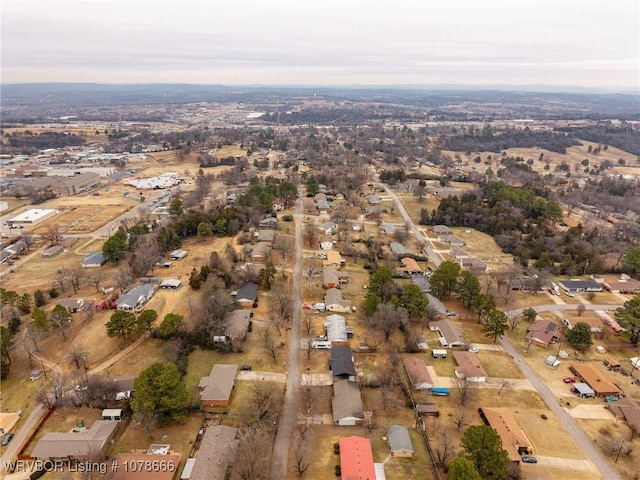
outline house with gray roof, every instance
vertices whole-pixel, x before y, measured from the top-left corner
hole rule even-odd
[[[579,292],[599,292],[603,291],[603,285],[593,280],[579,280],[574,279],[570,280],[563,280],[559,282],[560,287],[566,292],[578,293]]]
[[[111,420],[96,420],[91,427],[84,427],[75,429],[71,432],[54,432],[46,433],[36,444],[30,456],[37,459],[60,459],[81,460],[89,457],[94,458],[97,453],[101,457],[115,433],[119,422]]]
[[[126,293],[120,295],[116,301],[116,307],[118,310],[135,311],[139,311],[148,302],[155,292],[155,287],[151,284],[146,284],[137,286],[131,289]]]
[[[258,285],[251,282],[245,283],[239,288],[235,297],[235,302],[236,306],[249,308],[253,306],[257,299]]]
[[[462,331],[447,319],[446,319],[435,322],[431,322],[429,325],[430,330],[439,332],[439,340],[442,346],[448,348],[462,348],[465,344],[462,334]]]
[[[342,299],[342,293],[340,289],[334,288],[330,288],[325,291],[325,300],[326,310],[333,312],[347,313],[352,311],[352,306],[350,301]]]
[[[413,457],[414,450],[410,436],[407,428],[400,425],[390,425],[387,429],[387,437],[391,455],[395,457],[405,457],[409,458]]]
[[[332,347],[335,346],[348,346],[348,336],[345,317],[337,314],[331,314],[325,320],[324,325],[327,341],[331,342]]]
[[[331,354],[329,362],[329,367],[334,377],[346,379],[354,380],[356,375],[356,371],[352,351],[348,346],[337,346],[331,348]]]
[[[96,252],[94,253],[90,253],[85,255],[84,259],[81,265],[84,268],[93,268],[100,267],[106,263],[106,261],[102,252]]]
[[[395,256],[406,256],[406,255],[411,253],[405,246],[398,242],[390,242],[389,246],[392,252]]]
[[[355,382],[344,379],[336,381],[333,385],[334,393],[332,400],[332,408],[333,424],[340,426],[349,426],[362,425],[364,418],[364,409],[359,389],[359,385]]]

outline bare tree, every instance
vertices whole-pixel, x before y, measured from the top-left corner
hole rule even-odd
[[[274,364],[277,364],[278,356],[278,347],[275,341],[270,333],[269,327],[266,327],[260,331],[259,335],[262,339],[265,352],[269,358],[271,358]]]
[[[149,271],[153,272],[155,266],[160,256],[160,249],[156,238],[150,235],[144,235],[143,237],[139,238],[136,245],[129,258],[129,265],[134,276],[143,276]]]
[[[295,447],[294,452],[294,472],[298,478],[302,478],[310,466],[312,457],[310,432],[307,430],[303,432],[299,432],[294,438]]]
[[[125,267],[120,267],[116,272],[114,279],[118,286],[122,294],[127,288],[132,284],[133,278],[129,269]]]
[[[62,229],[60,225],[56,223],[51,223],[46,226],[44,230],[41,234],[41,236],[49,245],[54,246],[60,244],[63,238],[63,233]]]
[[[100,269],[96,269],[90,277],[92,283],[95,287],[96,288],[96,292],[99,293],[100,291],[100,284],[102,280],[103,275]]]
[[[269,470],[268,457],[262,453],[270,450],[270,444],[269,437],[264,427],[252,426],[243,431],[240,437],[239,442],[238,450],[233,468],[233,478],[239,478],[242,480],[266,480]]]
[[[579,317],[583,315],[586,309],[585,305],[581,303],[577,305],[576,310],[577,314]]]
[[[63,294],[66,290],[66,289],[68,278],[68,274],[67,270],[63,267],[57,271],[54,277],[56,283],[60,289],[60,290]]]
[[[292,237],[282,235],[278,234],[274,240],[273,245],[273,249],[279,253],[280,257],[281,270],[283,277],[285,274],[285,269],[287,261],[290,257],[294,251]]]
[[[273,319],[280,334],[280,328],[289,324],[292,315],[291,288],[290,283],[281,281],[275,283],[271,290],[271,294],[269,298],[270,313],[273,313]]]
[[[311,413],[312,408],[318,399],[320,393],[311,376],[307,375],[303,375],[301,382],[301,392],[304,405],[306,409],[307,414]]]
[[[75,365],[76,369],[80,369],[81,364],[86,369],[86,358],[88,355],[88,349],[83,345],[79,344],[75,344],[70,346],[67,352],[66,358],[70,364]]]
[[[84,278],[84,271],[80,265],[74,269],[68,271],[67,276],[70,282],[75,293],[77,293],[81,286],[81,284]]]
[[[466,411],[462,406],[451,413],[451,418],[456,426],[456,429],[459,430],[465,426],[469,425],[469,419]]]
[[[475,397],[476,391],[474,382],[470,382],[465,378],[461,378],[456,376],[454,379],[454,391],[458,401],[461,406],[463,406]]]
[[[509,379],[505,378],[502,378],[500,384],[500,388],[498,394],[500,396],[504,388],[508,388],[509,389],[513,387],[513,385]]]
[[[312,248],[316,247],[318,236],[318,232],[314,223],[312,222],[308,222],[304,224],[304,236],[306,239],[308,247]]]
[[[308,293],[311,294],[313,286],[313,278],[314,274],[317,270],[314,260],[306,257],[303,261],[302,271],[304,276],[307,280],[308,284]]]
[[[519,311],[512,311],[507,313],[507,320],[511,330],[515,330],[515,329],[524,319],[524,318]]]
[[[378,425],[377,420],[377,415],[375,411],[364,411],[364,417],[363,426],[366,431],[370,434],[376,429]]]
[[[440,436],[434,451],[437,463],[441,468],[445,468],[449,465],[449,461],[455,456],[455,449],[450,437],[447,432],[443,432]]]
[[[623,437],[606,434],[601,437],[601,442],[602,447],[606,453],[612,456],[615,455],[615,463],[617,463],[620,455],[622,452],[626,444],[626,441]]]
[[[313,328],[313,317],[309,312],[305,311],[302,316],[302,326],[307,337],[311,337],[312,336]]]

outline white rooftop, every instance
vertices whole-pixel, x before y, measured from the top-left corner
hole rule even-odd
[[[29,209],[12,218],[7,221],[12,222],[36,222],[40,219],[57,212],[55,209],[48,209],[44,208],[42,209],[36,208],[32,208],[34,209]]]

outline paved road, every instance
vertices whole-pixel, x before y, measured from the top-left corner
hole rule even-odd
[[[433,248],[431,241],[423,234],[413,221],[402,203],[394,192],[384,183],[378,183],[378,185],[384,189],[393,200],[396,207],[403,217],[405,221],[405,225],[408,225],[420,244],[424,246],[423,251],[436,266],[438,266],[442,263],[443,259]]]
[[[539,313],[546,312],[558,312],[566,310],[576,310],[580,304],[569,304],[563,303],[561,304],[552,304],[532,306],[535,311]],[[585,310],[598,311],[612,311],[622,306],[622,302],[621,304],[611,305],[606,305],[584,304]],[[507,315],[520,315],[524,309],[515,309],[517,310],[505,311]]]
[[[621,479],[620,475],[611,467],[605,458],[598,449],[576,423],[573,418],[559,403],[556,397],[549,388],[526,362],[520,354],[510,343],[507,339],[503,338],[498,340],[505,351],[511,355],[521,370],[534,387],[551,410],[563,425],[597,470],[603,479],[608,480],[617,480]]]
[[[292,290],[291,294],[292,312],[291,328],[289,334],[288,368],[284,403],[273,448],[270,476],[271,480],[281,480],[287,477],[287,468],[291,437],[297,419],[300,378],[300,334],[301,312],[300,306],[302,302],[301,290],[303,247],[302,226],[304,217],[303,212],[303,194],[301,186],[298,192],[299,197],[296,203],[295,224],[295,250],[294,265],[292,275]]]
[[[4,466],[8,464],[11,460],[15,458],[19,451],[26,442],[28,438],[35,429],[37,424],[46,413],[46,409],[42,404],[38,403],[27,418],[21,425],[20,429],[14,433],[14,438],[5,449],[4,453],[0,458],[0,472],[4,471]]]

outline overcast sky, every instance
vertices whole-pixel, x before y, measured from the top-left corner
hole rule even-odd
[[[616,90],[640,90],[640,2],[636,0],[400,0],[386,1],[366,0],[2,0],[1,82],[50,82],[252,84],[372,85],[415,84],[529,85],[533,84],[594,87]]]

